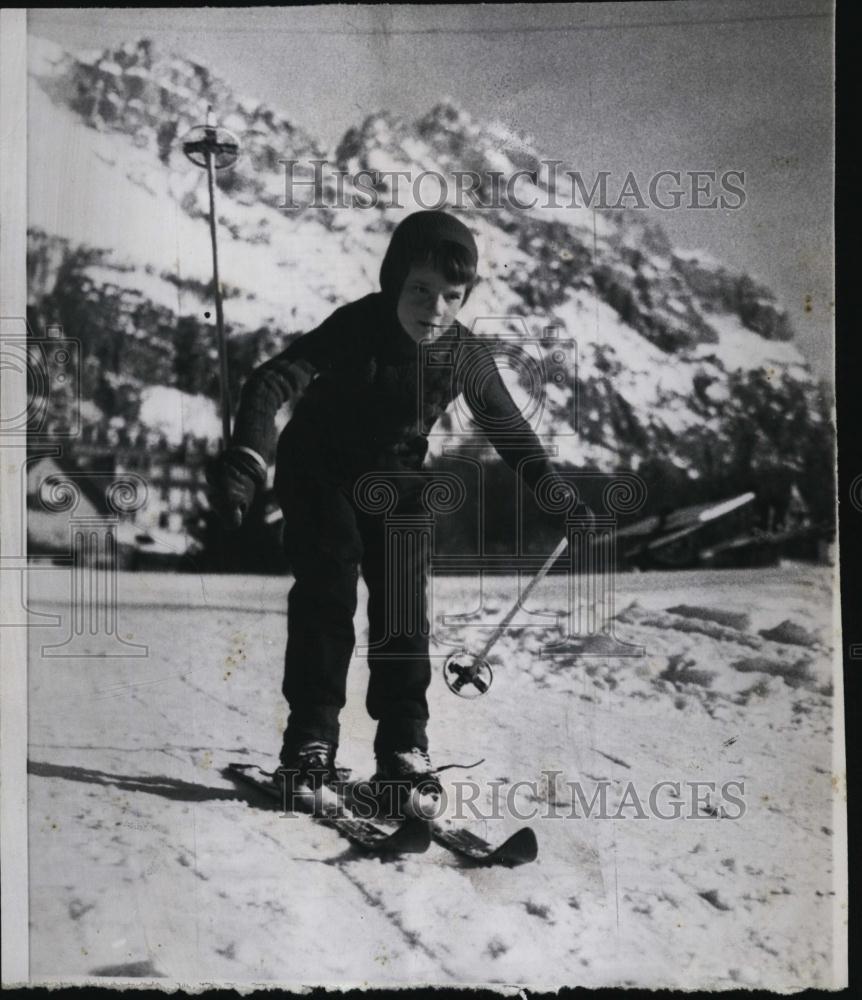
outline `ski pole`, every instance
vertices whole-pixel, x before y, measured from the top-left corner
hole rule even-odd
[[[208,109],[206,125],[193,128],[183,142],[182,147],[185,154],[195,165],[205,167],[207,175],[210,212],[209,223],[212,251],[215,310],[220,379],[220,401],[223,447],[229,444],[231,431],[230,422],[231,406],[228,373],[227,346],[225,333],[218,256],[215,171],[231,166],[236,160],[239,152],[238,140],[229,132],[216,127],[211,105]]]
[[[568,544],[568,537],[563,537],[536,575],[530,582],[495,629],[478,655],[479,660],[483,660],[500,637],[517,612],[535,588],[545,577],[556,561],[565,550]]]
[[[450,655],[445,662],[443,672],[445,681],[450,690],[463,697],[474,696],[464,692],[473,688],[478,694],[484,694],[489,689],[493,679],[493,672],[487,660],[488,654],[537,585],[541,582],[568,545],[568,538],[564,537],[559,543],[501,621],[495,628],[482,649],[478,654],[471,654],[466,649]]]

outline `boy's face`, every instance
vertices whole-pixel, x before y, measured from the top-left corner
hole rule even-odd
[[[435,339],[452,325],[466,295],[467,284],[451,284],[445,276],[427,264],[413,264],[410,269],[402,287],[397,307],[397,317],[402,327],[416,343]]]

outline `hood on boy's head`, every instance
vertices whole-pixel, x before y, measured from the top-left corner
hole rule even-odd
[[[380,283],[384,295],[391,300],[397,300],[412,263],[424,260],[444,243],[454,243],[464,249],[474,272],[478,262],[478,250],[474,237],[468,228],[455,217],[442,211],[428,210],[413,213],[402,220],[393,233],[381,266]]]

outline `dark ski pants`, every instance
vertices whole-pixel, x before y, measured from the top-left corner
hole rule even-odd
[[[416,747],[427,749],[426,724],[428,713],[426,693],[431,677],[428,643],[427,596],[427,556],[423,546],[397,546],[397,556],[387,555],[384,514],[371,514],[356,507],[351,487],[287,474],[278,494],[285,515],[284,546],[295,580],[288,597],[287,638],[283,692],[290,708],[285,740],[287,752],[303,739],[316,738],[339,744],[339,713],[345,704],[347,671],[356,645],[353,620],[357,605],[357,586],[360,569],[368,589],[369,655],[370,679],[366,702],[369,713],[378,723],[374,747],[376,754]],[[416,493],[401,497],[396,513],[423,513]]]

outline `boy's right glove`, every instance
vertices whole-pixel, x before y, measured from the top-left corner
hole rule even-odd
[[[257,489],[263,485],[266,479],[266,470],[252,455],[238,448],[230,447],[209,463],[206,469],[206,478],[209,488],[207,496],[212,506],[227,529],[238,529],[252,504]]]

